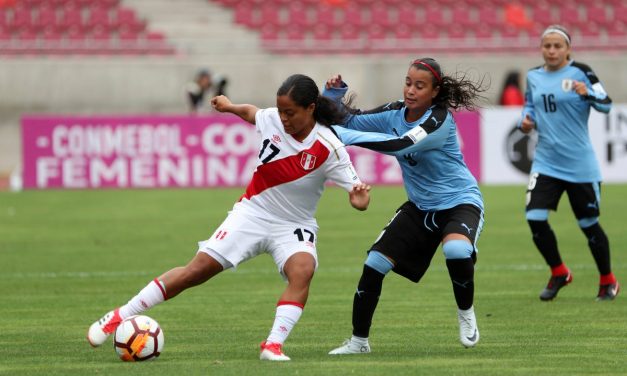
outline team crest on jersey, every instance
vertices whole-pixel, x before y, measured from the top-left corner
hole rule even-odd
[[[272,140],[277,143],[280,143],[281,141],[281,137],[280,139],[279,135],[274,134],[272,137]]]
[[[308,153],[307,152],[303,152],[301,156],[301,158],[300,163],[304,170],[312,170],[315,166],[316,156]]]

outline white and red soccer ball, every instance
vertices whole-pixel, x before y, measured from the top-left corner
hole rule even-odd
[[[152,360],[159,356],[163,348],[164,342],[164,334],[158,323],[153,319],[147,316],[141,315],[135,315],[126,319],[119,325],[115,331],[113,340],[114,348],[122,361],[137,361]]]

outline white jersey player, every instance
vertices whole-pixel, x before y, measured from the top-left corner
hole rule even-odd
[[[318,229],[314,214],[326,181],[331,180],[349,192],[349,202],[355,209],[364,210],[368,207],[370,186],[361,182],[356,174],[346,150],[329,126],[339,122],[346,115],[330,100],[321,96],[314,81],[305,75],[292,75],[284,82],[277,92],[277,108],[262,109],[246,104],[234,105],[223,95],[212,99],[213,108],[221,112],[230,112],[255,125],[262,137],[258,163],[246,191],[225,220],[208,240],[200,242],[197,254],[186,266],[172,269],[152,281],[126,304],[108,313],[89,327],[87,338],[92,346],[100,346],[123,320],[177,295],[184,290],[202,283],[224,270],[233,267],[261,253],[269,253],[273,258],[281,274],[287,281],[287,286],[278,301],[274,324],[267,339],[261,343],[260,359],[280,361],[290,360],[282,351],[282,345],[301,315],[308,296],[309,286],[317,265],[316,242]]]

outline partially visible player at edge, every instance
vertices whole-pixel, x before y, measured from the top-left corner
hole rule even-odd
[[[402,171],[404,184],[409,200],[399,208],[369,250],[353,301],[352,323],[353,327],[352,337],[341,346],[331,351],[332,355],[369,353],[370,349],[368,338],[373,316],[381,293],[384,278],[388,272],[392,271],[414,282],[419,282],[428,269],[435,252],[441,243],[456,300],[460,342],[466,347],[474,347],[480,339],[474,309],[474,265],[477,254],[477,242],[484,222],[483,199],[477,183],[464,162],[457,136],[457,127],[450,109],[462,108],[472,109],[484,90],[483,82],[474,82],[464,77],[455,77],[443,74],[439,64],[432,58],[414,60],[407,70],[403,90],[404,100],[386,104],[375,109],[363,112],[356,110],[342,122],[342,127],[333,127],[345,145],[355,145],[396,156]],[[325,94],[341,100],[348,87],[338,75],[327,81]]]
[[[226,96],[217,96],[210,101],[218,112],[230,112],[255,125],[263,140],[256,169],[245,192],[224,221],[207,241],[199,242],[198,252],[187,265],[172,269],[152,281],[124,305],[106,314],[89,328],[87,338],[92,346],[100,346],[124,319],[172,298],[188,288],[201,284],[220,273],[262,253],[267,253],[272,256],[283,278],[287,280],[287,286],[278,300],[274,323],[267,339],[261,343],[260,360],[290,361],[281,348],[302,313],[308,297],[310,283],[317,265],[316,241],[318,228],[314,215],[326,181],[331,180],[348,192],[350,204],[358,210],[366,210],[369,204],[369,185],[362,183],[356,174],[347,152],[329,126],[341,120],[346,114],[329,99],[321,96],[313,79],[303,75],[292,75],[277,89],[276,108],[260,109],[250,104],[232,104]]]
[[[565,190],[579,225],[588,240],[588,244],[600,274],[600,283],[597,300],[613,300],[619,292],[619,284],[611,269],[609,245],[608,238],[599,223],[600,205],[601,174],[588,131],[588,120],[591,107],[603,113],[609,113],[612,102],[593,70],[587,65],[570,59],[571,39],[567,30],[559,25],[551,25],[541,35],[541,50],[545,64],[528,70],[525,102],[519,127],[525,134],[535,129],[538,134],[538,142],[531,170],[526,200],[526,217],[532,233],[534,242],[551,270],[551,276],[547,285],[540,295],[540,300],[547,301],[554,299],[560,289],[571,282],[573,278],[570,269],[562,262],[555,235],[548,222],[549,210],[556,210],[561,196]]]

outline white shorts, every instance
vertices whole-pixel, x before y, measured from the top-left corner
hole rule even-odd
[[[304,252],[311,254],[314,258],[317,269],[318,263],[316,248],[317,232],[317,226],[309,224],[302,224],[284,221],[266,220],[246,214],[241,211],[233,210],[208,240],[199,242],[198,252],[205,252],[221,263],[224,269],[235,268],[239,264],[260,254],[267,253],[271,255],[280,272],[285,279],[283,268],[287,260],[295,253]]]

